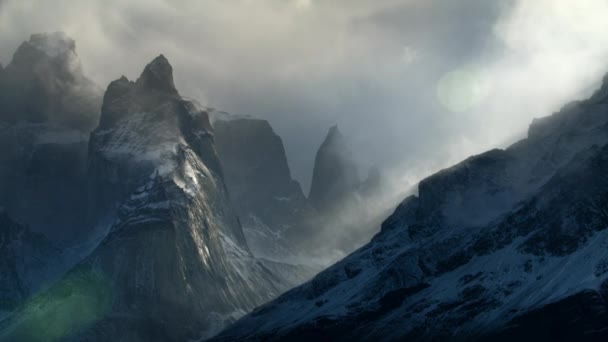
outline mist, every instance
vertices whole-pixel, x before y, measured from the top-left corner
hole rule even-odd
[[[534,0],[465,0],[448,2],[437,0],[324,1],[306,0],[245,0],[121,1],[115,0],[59,1],[3,0],[0,4],[0,63],[7,65],[15,48],[32,33],[63,31],[75,39],[85,73],[103,87],[123,74],[133,80],[152,58],[163,52],[175,69],[177,87],[181,93],[206,105],[230,112],[268,119],[284,141],[292,172],[307,192],[312,174],[314,155],[329,126],[336,124],[351,141],[355,153],[364,168],[375,164],[385,170],[396,192],[406,191],[422,177],[471,155],[495,147],[503,147],[524,136],[532,118],[548,115],[569,101],[587,96],[599,83],[608,67],[607,4],[601,0]]]

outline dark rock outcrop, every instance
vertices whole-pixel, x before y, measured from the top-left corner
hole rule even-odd
[[[360,181],[357,167],[352,153],[337,125],[330,128],[326,137],[316,154],[310,193],[309,198],[314,207],[321,212],[326,211],[331,211],[333,207],[349,199],[360,185]]]
[[[313,177],[309,199],[311,203],[319,213],[323,224],[319,230],[316,246],[320,249],[324,248],[339,254],[346,255],[365,244],[377,231],[381,223],[394,209],[394,205],[402,194],[390,189],[387,180],[377,167],[372,167],[366,178],[360,179],[357,163],[347,140],[336,126],[329,128],[328,134],[317,152],[313,172]]]
[[[311,237],[318,233],[319,225],[318,214],[305,197],[298,182],[292,179],[281,138],[275,133],[267,121],[253,118],[227,117],[225,114],[221,119],[214,120],[215,138],[218,154],[222,164],[231,199],[239,216],[252,251],[259,256],[282,261],[286,257],[298,255],[310,250]]]
[[[140,112],[152,109],[172,99],[179,99],[180,97],[175,87],[173,78],[172,67],[164,56],[160,55],[148,64],[136,82],[131,82],[124,76],[117,80],[111,82],[105,94],[102,109],[102,114],[99,125],[100,128],[109,128],[129,114]]]

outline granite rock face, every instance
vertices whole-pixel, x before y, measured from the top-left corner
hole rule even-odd
[[[336,125],[330,128],[326,137],[316,154],[310,193],[309,198],[312,204],[320,211],[331,211],[333,206],[346,200],[356,191],[361,182],[353,155],[344,137]]]
[[[299,183],[292,178],[281,138],[273,130],[268,121],[257,119],[216,114],[214,124],[216,145],[224,172],[231,199],[239,216],[249,244],[255,255],[269,259],[281,260],[310,252],[311,237],[318,233],[321,222],[317,212],[311,205],[303,193]]]
[[[504,150],[493,150],[466,160],[420,182],[417,195],[406,198],[386,221],[371,242],[317,276],[310,282],[294,289],[251,313],[219,335],[216,340],[331,340],[337,338],[359,340],[506,340],[530,337],[585,340],[602,340],[606,338],[606,308],[605,295],[608,253],[608,222],[605,210],[608,200],[608,108],[604,86],[590,99],[569,104],[553,116],[533,121],[527,138]]]
[[[315,265],[320,262],[327,266],[327,260],[334,261],[367,242],[393,207],[369,204],[384,196],[384,180],[379,170],[373,170],[367,179],[360,181],[357,167],[347,141],[336,127],[331,128],[317,155],[313,196],[309,200],[305,197],[299,184],[292,178],[282,141],[267,121],[244,116],[238,116],[208,109],[214,126],[217,150],[225,173],[228,190],[243,226],[247,240],[255,255],[268,259]]]
[[[315,237],[317,249],[324,249],[326,253],[335,253],[341,258],[367,243],[378,230],[382,221],[395,209],[394,205],[399,202],[401,195],[391,190],[385,175],[376,167],[371,167],[366,178],[360,177],[359,165],[347,139],[339,130],[337,126],[333,126],[329,130],[327,135],[317,152],[314,167],[309,200],[318,213],[322,224]]]

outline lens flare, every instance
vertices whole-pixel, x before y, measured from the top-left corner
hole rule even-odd
[[[445,108],[452,112],[463,112],[471,109],[481,102],[485,92],[479,77],[474,72],[464,69],[458,69],[446,73],[439,81],[437,87],[437,95],[440,102]]]
[[[0,340],[32,342],[51,341],[59,341],[77,334],[92,323],[104,318],[111,308],[112,298],[111,284],[101,272],[91,269],[80,269],[74,271],[49,289],[41,294],[33,297],[7,319],[8,324],[0,335]]]

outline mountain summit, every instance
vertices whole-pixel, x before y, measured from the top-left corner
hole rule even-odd
[[[76,53],[76,45],[74,40],[62,32],[56,32],[52,33],[32,34],[28,43],[27,43],[38,50],[43,52],[51,58],[55,58]]]
[[[104,97],[102,108],[102,115],[100,121],[100,127],[110,127],[130,114],[152,110],[164,103],[173,103],[181,98],[174,84],[172,67],[164,56],[160,55],[148,64],[146,66],[136,82],[129,81],[125,76],[110,83]]]
[[[348,198],[356,190],[360,183],[357,167],[353,157],[353,154],[343,135],[339,130],[337,125],[330,128],[326,137],[316,154],[310,193],[309,198],[314,207],[321,212],[331,211],[331,207]]]
[[[148,64],[139,78],[136,83],[142,87],[148,89],[171,95],[177,96],[178,93],[174,83],[173,74],[173,69],[164,55],[161,54]]]
[[[14,123],[18,122],[41,123],[50,123],[64,126],[82,131],[87,133],[94,128],[97,123],[102,90],[83,74],[81,64],[76,52],[75,42],[63,33],[51,33],[49,34],[35,34],[30,37],[29,41],[23,42],[16,51],[11,62],[0,73],[0,122]]]

